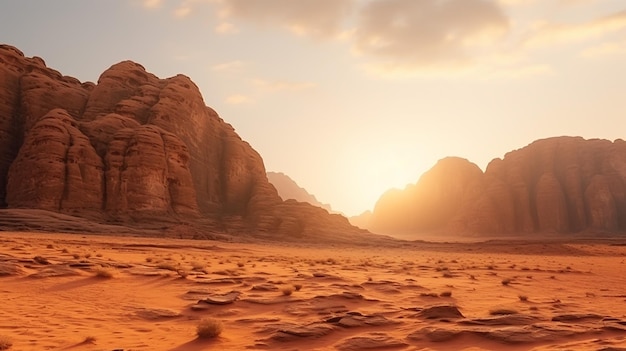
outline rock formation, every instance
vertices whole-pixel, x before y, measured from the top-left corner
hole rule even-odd
[[[225,231],[265,232],[299,236],[308,234],[341,232],[346,234],[363,232],[349,225],[347,219],[318,212],[310,206],[283,202],[267,179],[263,162],[259,154],[210,108],[206,106],[197,86],[188,77],[180,75],[162,80],[149,73],[139,64],[128,61],[115,64],[101,75],[97,84],[81,82],[47,67],[42,59],[25,57],[17,48],[0,44],[0,207],[47,210],[107,222],[142,224],[156,222],[200,222]]]
[[[589,141],[579,137],[557,137],[537,141],[521,149],[507,153],[503,159],[496,159],[491,162],[484,173],[468,161],[452,158],[442,160],[429,171],[414,185],[410,185],[404,190],[393,190],[383,195],[377,203],[367,227],[377,233],[438,231],[452,233],[501,234],[526,233],[574,233],[586,231],[603,232],[626,232],[626,142],[622,140],[611,141],[594,139]]]
[[[328,204],[324,204],[319,202],[314,195],[310,194],[307,190],[299,186],[295,181],[285,174],[280,172],[267,172],[268,181],[276,188],[280,197],[284,200],[292,199],[301,202],[305,202],[318,207],[325,209],[330,212],[332,212],[332,207]]]

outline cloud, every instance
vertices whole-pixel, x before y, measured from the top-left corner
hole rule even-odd
[[[329,38],[341,32],[342,23],[351,12],[355,3],[353,0],[234,0],[219,0],[221,17],[230,20],[244,20],[258,25],[269,26],[275,26],[287,29],[298,35],[320,38]]]
[[[233,34],[238,32],[238,30],[233,23],[227,22],[220,22],[215,28],[215,32],[222,34]]]
[[[153,9],[161,7],[163,2],[162,0],[143,0],[142,4],[144,8]]]
[[[224,62],[226,63],[217,64],[212,66],[211,69],[215,71],[239,71],[244,67],[246,66],[246,63],[242,61],[238,60],[233,60],[235,61]]]
[[[559,44],[577,42],[598,38],[621,30],[626,29],[626,10],[609,15],[586,22],[577,24],[549,23],[538,24],[535,30],[530,33],[524,41],[524,45],[531,48],[539,48]]]
[[[253,101],[250,97],[244,95],[238,94],[233,94],[235,95],[228,96],[224,102],[228,104],[235,105],[249,103]]]
[[[270,81],[259,79],[253,80],[253,84],[257,87],[266,92],[291,91],[299,91],[315,87],[316,84],[309,82],[276,81]]]
[[[357,27],[354,37],[354,49],[359,54],[377,58],[381,67],[388,70],[438,66],[458,66],[468,63],[471,58],[471,50],[491,46],[507,33],[509,25],[507,17],[494,2],[483,0],[373,0],[360,11],[357,21]]]
[[[598,58],[618,56],[622,55],[626,55],[626,41],[606,42],[598,45],[592,46],[584,50],[581,54],[583,57],[590,58]]]

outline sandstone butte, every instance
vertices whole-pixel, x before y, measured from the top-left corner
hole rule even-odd
[[[536,141],[523,148],[507,153],[503,159],[493,159],[483,173],[479,167],[464,159],[451,157],[441,160],[415,183],[402,190],[390,190],[380,198],[365,227],[375,232],[395,233],[440,232],[474,234],[586,233],[626,233],[626,142],[622,140],[611,141],[598,139],[588,140],[578,137],[555,137]]]
[[[113,65],[101,75],[97,83],[83,82],[48,68],[43,60],[37,57],[27,58],[19,49],[6,45],[0,45],[0,209],[37,209],[89,219],[97,223],[118,223],[137,227],[157,223],[199,223],[210,230],[295,237],[337,236],[368,233],[350,225],[346,218],[307,204],[282,200],[267,178],[262,158],[252,147],[238,136],[231,125],[224,122],[212,108],[206,106],[197,86],[184,74],[162,80],[148,72],[139,64],[127,60]]]
[[[323,208],[332,213],[332,209],[330,205],[319,202],[315,196],[311,194],[305,189],[301,187],[292,179],[286,174],[279,172],[267,172],[267,176],[269,181],[277,190],[280,197],[285,200],[289,199],[293,199],[299,202],[306,202],[312,205]]]

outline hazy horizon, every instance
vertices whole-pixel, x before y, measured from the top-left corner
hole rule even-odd
[[[97,81],[98,75],[115,63],[129,59],[140,63],[149,71],[163,78],[181,73],[189,76],[200,88],[206,104],[210,106],[262,155],[267,170],[285,173],[322,202],[349,216],[371,209],[382,192],[414,182],[440,159],[451,155],[466,158],[484,170],[489,161],[541,138],[565,135],[610,139],[623,138],[626,80],[626,4],[607,0],[450,0],[445,2],[434,0],[265,0],[252,3],[241,0],[131,1],[84,2],[80,1],[47,2],[27,1],[0,3],[0,42],[15,46],[29,56],[41,56],[49,67],[84,81]]]

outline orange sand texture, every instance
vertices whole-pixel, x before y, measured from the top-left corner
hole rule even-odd
[[[399,243],[391,247],[362,246],[352,247],[306,244],[292,245],[198,241],[176,239],[0,232],[0,339],[11,340],[10,350],[426,350],[626,350],[626,247],[617,242],[496,242],[449,244],[425,243]],[[215,318],[223,323],[223,333],[214,339],[196,339],[196,327],[203,318]]]

